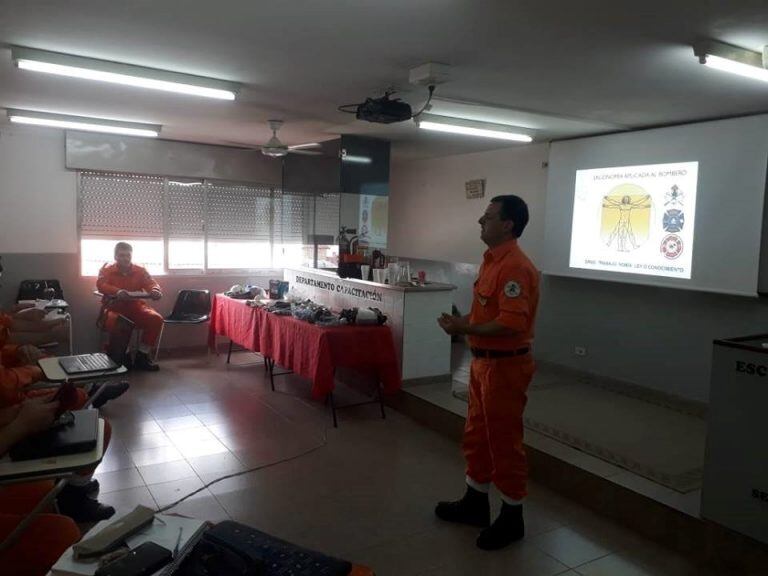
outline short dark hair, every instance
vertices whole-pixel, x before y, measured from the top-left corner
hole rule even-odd
[[[120,241],[116,244],[114,250],[116,252],[119,250],[127,250],[132,252],[132,247],[129,243]]]
[[[512,220],[514,223],[513,235],[517,238],[521,236],[529,220],[529,213],[527,204],[523,199],[515,195],[502,195],[491,198],[491,203],[498,203],[502,206],[499,213],[502,221]]]

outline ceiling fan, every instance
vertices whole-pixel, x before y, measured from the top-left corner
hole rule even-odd
[[[313,148],[320,148],[320,143],[310,143],[287,146],[278,138],[277,133],[284,123],[282,120],[274,119],[268,121],[269,126],[272,131],[272,137],[264,144],[260,146],[252,146],[237,142],[230,142],[233,144],[254,149],[260,149],[263,154],[270,157],[284,157],[289,153],[309,155],[322,155],[322,152],[318,150],[313,150]]]

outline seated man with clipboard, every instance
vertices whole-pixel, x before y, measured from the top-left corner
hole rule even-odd
[[[148,304],[147,300],[158,300],[163,296],[160,287],[145,268],[132,263],[132,246],[125,242],[118,242],[114,249],[115,263],[106,264],[101,268],[97,282],[97,289],[103,295],[101,312],[99,322],[108,333],[113,331],[119,315],[127,316],[142,332],[142,339],[134,360],[134,368],[155,372],[160,368],[152,361],[150,353],[155,346],[163,326],[163,317]]]

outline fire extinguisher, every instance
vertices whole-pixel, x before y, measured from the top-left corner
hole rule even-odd
[[[339,262],[344,263],[346,259],[346,255],[348,255],[350,251],[350,243],[349,238],[346,236],[347,228],[343,226],[340,229],[338,240],[339,250]]]

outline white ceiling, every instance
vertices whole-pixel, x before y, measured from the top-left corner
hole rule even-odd
[[[437,88],[434,113],[463,112],[540,129],[539,140],[764,111],[768,111],[768,85],[699,66],[690,46],[696,38],[708,37],[759,51],[768,43],[768,3],[764,0],[648,0],[644,2],[621,0],[269,0],[128,0],[0,0],[0,55],[0,107],[21,108],[162,124],[164,138],[212,143],[240,142],[258,144],[268,139],[267,118],[278,117],[287,120],[280,137],[288,144],[328,139],[339,133],[367,134],[393,140],[395,156],[413,158],[495,149],[511,144],[457,136],[420,133],[411,122],[386,126],[359,122],[335,109],[338,105],[361,101],[394,85],[418,109],[427,90],[407,86],[408,69],[430,60],[451,65],[451,81]],[[237,81],[246,85],[236,102],[223,102],[49,76],[14,69],[10,59],[9,45],[19,45]],[[466,101],[490,104],[497,110],[467,107]]]

